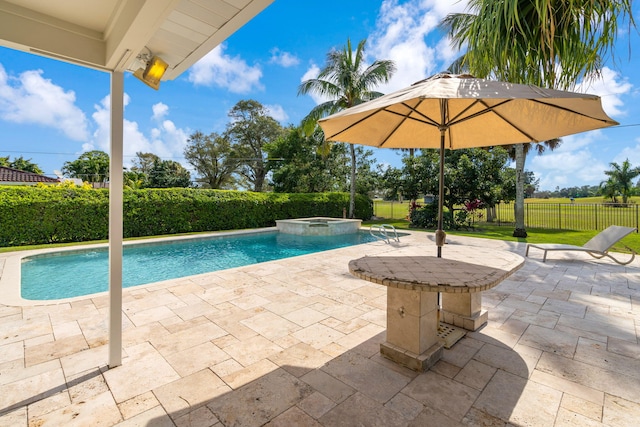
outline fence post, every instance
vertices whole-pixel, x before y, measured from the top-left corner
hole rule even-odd
[[[561,210],[561,205],[562,204],[558,203],[558,223],[559,225],[558,227],[561,231],[562,227]]]

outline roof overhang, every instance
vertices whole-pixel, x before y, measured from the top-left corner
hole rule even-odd
[[[269,5],[274,0],[27,0],[0,0],[0,45],[84,66],[107,71],[133,71],[143,65],[137,58],[151,53],[160,57],[170,65],[162,80],[175,78],[204,56]]]

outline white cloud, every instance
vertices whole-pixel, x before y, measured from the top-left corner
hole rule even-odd
[[[437,28],[440,22],[448,13],[461,12],[466,8],[467,1],[450,0],[446,1],[438,0],[414,0],[401,3],[397,0],[385,0],[381,6],[375,30],[368,39],[370,57],[376,59],[389,59],[395,62],[397,70],[389,84],[381,88],[381,92],[389,92],[407,86],[447,67],[459,54],[450,47],[447,37],[442,36]],[[429,45],[426,40],[428,36],[437,38],[433,46]]]
[[[0,63],[0,118],[7,121],[25,124],[35,124],[54,128],[64,133],[68,138],[79,141],[86,140],[89,135],[86,115],[75,105],[76,97],[74,91],[66,91],[61,87],[55,84],[49,79],[44,79],[42,70],[31,70],[23,72],[17,77],[9,76]]]
[[[276,120],[281,123],[286,122],[289,118],[289,116],[281,105],[264,105],[265,109],[266,109],[268,114]]]
[[[299,64],[300,62],[299,58],[289,52],[283,51],[277,48],[271,49],[271,57],[270,62],[280,65],[286,68],[294,66]]]
[[[527,157],[527,162],[525,169],[533,171],[536,177],[540,179],[540,190],[552,190],[558,188],[588,185],[598,185],[605,177],[604,172],[609,166],[592,152],[592,145],[597,144],[602,144],[605,138],[601,131],[593,131],[587,133],[569,136],[562,138],[562,145],[554,151],[547,150],[542,156],[535,155],[532,151]]]
[[[160,103],[152,106],[153,118],[160,124],[151,130],[148,138],[136,122],[125,119],[123,124],[124,162],[126,168],[130,165],[137,152],[151,152],[164,159],[181,160],[190,130],[178,128],[171,120],[161,118],[168,114],[169,107],[164,104]],[[108,152],[110,151],[110,96],[106,96],[96,107],[92,117],[97,128],[90,142],[83,145],[83,151],[98,149]],[[129,105],[130,99],[125,93],[124,105]]]
[[[188,80],[195,85],[214,86],[224,88],[234,93],[248,93],[254,89],[263,90],[263,86],[260,82],[262,75],[261,69],[257,66],[250,66],[242,59],[239,56],[233,57],[224,54],[225,45],[223,44],[215,48],[189,69],[188,74]]]
[[[161,102],[154,104],[152,107],[153,115],[153,119],[156,120],[160,120],[167,115],[169,108],[166,104],[165,104]]]
[[[600,77],[593,77],[584,81],[577,85],[576,91],[583,93],[589,93],[601,96],[602,104],[603,108],[607,114],[613,117],[625,116],[626,112],[623,108],[624,104],[620,96],[630,93],[633,88],[632,84],[628,82],[628,79],[623,77],[617,72],[607,67],[603,67]]]

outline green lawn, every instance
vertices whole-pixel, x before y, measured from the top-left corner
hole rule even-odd
[[[449,234],[509,241],[513,241],[531,243],[556,243],[576,245],[581,246],[598,233],[594,231],[554,230],[531,228],[527,228],[528,238],[517,238],[512,236],[513,231],[513,227],[498,226],[487,224],[480,224],[473,229],[469,230],[456,230],[446,231]],[[624,246],[624,244],[640,254],[640,234],[636,233],[632,233],[612,248],[612,251],[626,253],[630,252]],[[372,224],[390,224],[399,229],[409,229],[409,222],[405,220],[380,220],[376,221],[364,221],[362,226],[367,227]],[[434,231],[432,230],[410,229],[413,231]]]

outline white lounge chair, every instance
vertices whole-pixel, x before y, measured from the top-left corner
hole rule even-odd
[[[606,256],[610,258],[615,262],[621,265],[625,265],[630,263],[635,259],[636,252],[630,248],[624,245],[627,249],[631,251],[631,257],[628,261],[622,262],[613,257],[608,251],[611,247],[623,238],[636,230],[635,228],[619,226],[614,225],[607,228],[599,233],[582,246],[569,245],[563,244],[527,244],[525,256],[527,256],[531,247],[539,249],[544,251],[543,262],[546,261],[547,251],[582,251],[587,253],[596,259],[600,259]]]

